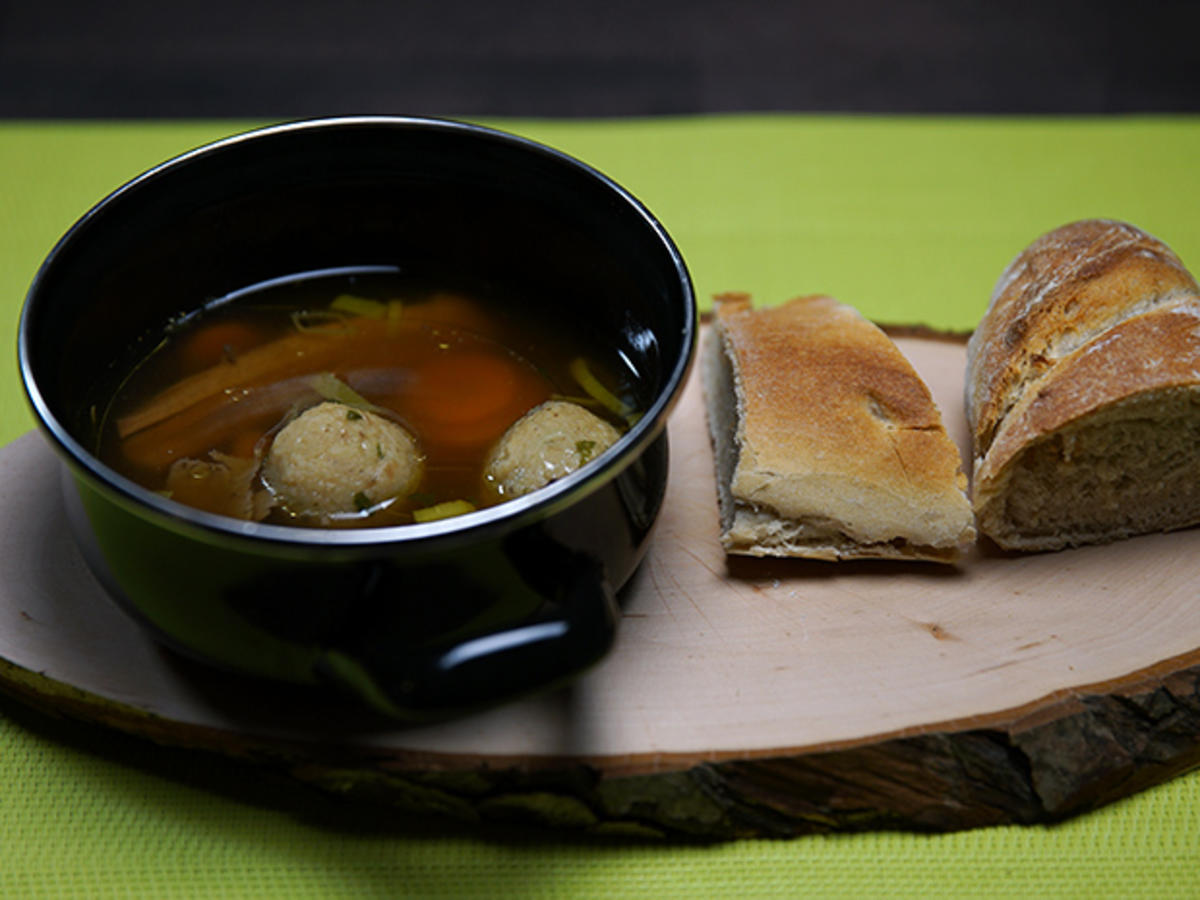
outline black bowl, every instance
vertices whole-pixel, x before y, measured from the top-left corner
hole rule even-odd
[[[83,216],[53,249],[30,287],[19,329],[19,360],[25,388],[42,430],[64,461],[71,523],[89,566],[114,598],[165,643],[190,656],[236,672],[305,684],[337,683],[390,715],[418,720],[453,715],[570,679],[605,655],[614,638],[617,593],[638,566],[662,501],[669,464],[665,424],[693,359],[696,330],[695,300],[684,262],[664,229],[633,196],[598,172],[555,150],[491,129],[441,120],[368,116],[292,123],[235,136],[178,157],[130,181]],[[525,497],[452,519],[386,528],[323,530],[243,522],[182,506],[119,475],[94,457],[96,412],[144,346],[168,322],[240,289],[302,272],[381,265],[450,272],[504,286],[542,318],[583,326],[609,344],[634,374],[644,414],[613,448],[591,465]]]

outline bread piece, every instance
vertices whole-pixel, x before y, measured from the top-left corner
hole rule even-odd
[[[967,348],[966,411],[973,438],[973,502],[980,531],[1006,549],[1049,550],[1200,524],[1200,289],[1178,258],[1164,243],[1127,223],[1088,219],[1045,234],[1018,255],[1000,276],[986,311]]]
[[[947,435],[928,389],[889,337],[853,309],[825,296],[801,297],[777,307],[753,310],[748,294],[728,294],[716,297],[714,322],[703,353],[704,389],[715,456],[723,547],[731,554],[839,559],[914,559],[952,562],[974,538],[973,523],[959,451]]]

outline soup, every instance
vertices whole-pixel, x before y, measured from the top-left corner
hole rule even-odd
[[[586,337],[519,313],[519,306],[480,290],[450,289],[391,270],[372,269],[287,278],[237,292],[166,328],[157,347],[136,362],[101,418],[99,457],[135,482],[195,508],[251,520],[310,527],[372,527],[426,521],[467,512],[531,492],[593,461],[636,419],[632,373],[613,364],[610,351],[587,345]]]

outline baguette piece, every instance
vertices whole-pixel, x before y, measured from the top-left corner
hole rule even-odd
[[[1200,287],[1167,245],[1130,224],[1105,219],[1071,223],[1041,236],[1015,258],[1000,276],[986,311],[968,344],[966,411],[973,441],[973,502],[980,531],[1005,549],[1033,551],[1117,540],[1137,534],[1175,529],[1200,523]]]
[[[716,297],[714,321],[703,353],[702,376],[715,458],[722,544],[728,554],[798,557],[832,560],[872,558],[954,562],[975,536],[959,451],[947,434],[929,390],[890,338],[855,310],[823,295],[797,298],[781,306],[754,310],[747,294],[726,294]]]

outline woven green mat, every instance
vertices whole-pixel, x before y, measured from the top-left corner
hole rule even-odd
[[[12,897],[858,897],[1200,897],[1200,776],[1192,774],[1056,827],[986,829],[949,835],[883,833],[694,846],[597,843],[541,832],[508,832],[399,818],[379,810],[360,810],[239,763],[162,748],[97,729],[54,722],[0,697],[0,898]],[[830,293],[876,319],[966,330],[974,325],[1004,264],[1036,235],[1073,219],[1099,215],[1128,219],[1167,241],[1196,270],[1200,262],[1200,117],[1034,120],[753,116],[638,121],[493,123],[565,150],[609,174],[649,205],[676,238],[703,299],[721,290],[749,290],[768,303],[811,292]],[[249,127],[249,123],[9,123],[0,125],[0,339],[13,347],[20,303],[37,266],[60,234],[98,198],[147,167],[202,142]],[[31,428],[13,363],[0,384],[0,443]]]

